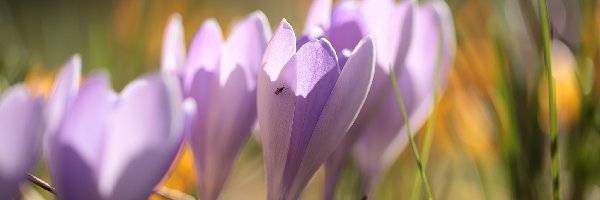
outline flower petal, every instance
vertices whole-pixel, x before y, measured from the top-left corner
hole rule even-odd
[[[204,118],[205,122],[198,122],[195,126],[195,131],[191,137],[191,142],[198,169],[199,182],[203,199],[217,199],[218,196],[229,175],[236,157],[249,137],[252,126],[256,118],[256,91],[247,91],[245,72],[238,66],[235,71],[231,74],[226,84],[221,88],[214,88],[213,93],[209,96],[204,96],[205,99],[209,99],[208,107],[204,108],[207,112]],[[215,87],[219,84],[211,84]]]
[[[162,71],[177,72],[179,74],[184,66],[185,56],[186,55],[185,48],[185,43],[184,30],[182,22],[181,15],[177,14],[173,14],[170,18],[165,30],[163,38],[162,50],[161,57],[161,67]]]
[[[259,123],[261,140],[263,147],[265,163],[265,171],[269,172],[266,177],[267,181],[268,195],[275,197],[280,195],[276,187],[281,187],[284,167],[286,160],[294,109],[295,95],[290,92],[289,86],[291,82],[295,82],[295,78],[286,84],[283,79],[278,79],[280,73],[286,64],[296,52],[296,41],[295,34],[291,26],[283,19],[267,46],[263,60],[262,68],[259,72],[259,80],[257,90],[257,106]],[[281,93],[273,93],[281,88]]]
[[[261,11],[256,11],[237,24],[223,47],[223,51],[220,62],[220,82],[223,86],[228,80],[230,73],[234,71],[237,66],[242,67],[245,71],[248,90],[254,90],[256,87],[256,82],[259,68],[262,63],[262,58],[267,45],[267,43],[271,33],[266,17]]]
[[[387,170],[387,166],[382,161],[382,155],[389,145],[390,141],[394,139],[398,134],[398,132],[404,125],[402,116],[394,95],[389,95],[383,103],[382,102],[385,110],[376,115],[370,124],[362,130],[363,133],[355,145],[354,151],[360,175],[362,180],[361,189],[362,195],[372,196],[375,188],[381,179],[381,174]],[[406,139],[406,135],[404,135],[404,139]]]
[[[269,81],[273,81],[277,79],[281,70],[289,60],[296,52],[296,39],[294,31],[290,24],[284,19],[283,19],[269,42],[264,54],[262,63],[263,65],[262,69],[268,76],[265,80]]]
[[[332,0],[313,0],[311,6],[308,11],[308,13],[305,19],[304,29],[304,33],[308,33],[313,28],[328,29],[330,24],[331,8],[332,4]]]
[[[284,18],[268,45],[264,55],[262,67],[259,73],[259,79],[257,89],[257,107],[261,141],[263,145],[265,168],[267,179],[268,196],[280,196],[279,192],[276,188],[281,187],[283,174],[284,165],[287,153],[293,116],[295,99],[294,93],[290,92],[289,86],[291,82],[295,82],[296,79],[288,80],[278,79],[281,71],[289,60],[296,53],[296,40],[294,31]],[[279,89],[281,89],[281,93],[276,93]]]
[[[416,132],[425,122],[429,117],[433,107],[433,97],[434,79],[436,78],[435,71],[439,58],[440,72],[438,90],[443,91],[447,82],[449,70],[453,63],[456,45],[455,33],[451,13],[447,5],[443,2],[432,2],[423,6],[418,10],[415,30],[415,34],[407,62],[407,68],[410,72],[411,87],[412,93],[404,93],[411,94],[412,102],[407,102],[407,109],[412,128]],[[383,155],[383,162],[388,165],[399,155],[406,145],[406,131],[405,128],[393,139]],[[440,54],[438,58],[431,59],[431,49],[436,49],[436,54]]]
[[[111,199],[140,199],[147,198],[153,188],[161,179],[167,171],[179,148],[183,137],[184,115],[182,105],[182,98],[180,92],[179,83],[175,77],[168,74],[159,74],[155,73],[146,76],[129,84],[124,90],[108,122],[106,143],[99,184],[99,191],[103,197]]]
[[[81,71],[81,57],[76,54],[71,57],[61,70],[55,81],[52,92],[48,99],[46,110],[46,120],[48,133],[48,137],[51,137],[58,129],[63,118],[64,113],[68,108],[76,95],[78,90]]]
[[[303,175],[311,176],[313,174],[299,174],[298,171],[304,157],[308,144],[325,105],[338,78],[340,73],[335,53],[328,41],[324,39],[310,41],[301,48],[290,60],[282,71],[280,78],[290,81],[295,79],[296,82],[289,85],[290,90],[296,94],[294,110],[294,114],[288,152],[284,171],[281,197],[294,199],[298,197],[305,184],[295,185],[297,179],[301,179]]]
[[[217,68],[223,43],[222,31],[219,25],[215,19],[211,18],[205,21],[195,35],[189,49],[184,76],[184,89],[188,91],[196,73],[200,69],[204,69],[211,72],[215,71]]]
[[[291,194],[300,193],[317,169],[336,148],[356,118],[367,96],[373,76],[374,70],[375,51],[372,37],[368,36],[360,41],[341,73],[321,113],[317,123],[307,145],[302,161],[300,164],[297,177],[294,182]]]
[[[18,186],[20,182],[24,180],[27,173],[33,166],[37,158],[41,142],[41,135],[44,129],[42,115],[42,99],[31,96],[23,85],[18,85],[10,88],[5,91],[0,98],[0,127],[2,127],[2,131],[0,131],[0,199],[11,199],[18,191]]]
[[[348,58],[343,55],[343,51],[352,50],[364,36],[368,31],[364,22],[363,16],[356,2],[350,1],[345,1],[336,6],[331,17],[331,26],[327,33],[327,37],[336,51],[339,59],[340,66],[344,66]]]
[[[436,2],[421,7],[416,11],[415,31],[410,51],[408,55],[406,67],[396,72],[399,79],[400,90],[406,107],[413,134],[417,132],[427,120],[433,108],[433,83],[436,78],[435,73],[438,58],[432,58],[432,49],[441,54],[439,62],[441,66],[439,87],[442,91],[446,83],[449,68],[454,56],[455,43],[453,25],[451,21],[444,21],[452,19],[446,3]],[[357,157],[362,173],[368,176],[367,191],[372,192],[374,186],[379,180],[382,173],[389,168],[408,143],[406,127],[402,120],[399,108],[392,94],[386,105],[386,112],[376,118],[366,131],[364,136],[356,147]],[[441,35],[442,41],[439,41]]]
[[[78,95],[74,100],[72,106],[66,113],[61,127],[59,132],[52,142],[52,155],[58,155],[54,157],[56,164],[51,170],[54,185],[57,189],[57,196],[62,199],[100,199],[97,187],[98,177],[102,160],[102,153],[105,140],[105,128],[109,113],[117,97],[115,93],[110,89],[108,81],[105,74],[99,74],[90,77],[84,82]]]

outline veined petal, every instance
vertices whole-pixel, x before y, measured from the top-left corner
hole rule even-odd
[[[105,132],[106,122],[112,107],[117,97],[115,93],[110,89],[108,81],[105,74],[97,74],[86,79],[81,88],[71,107],[65,114],[64,120],[57,136],[53,141],[52,153],[55,157],[56,167],[50,168],[53,179],[53,182],[57,190],[57,196],[61,199],[101,199],[97,188],[100,168],[102,161],[102,155],[105,139]]]
[[[190,46],[188,54],[184,76],[184,89],[188,91],[196,73],[200,69],[205,69],[205,71],[214,72],[216,71],[220,56],[221,50],[223,43],[223,38],[221,29],[216,20],[212,18],[205,21],[197,32]]]
[[[332,0],[313,0],[311,6],[308,11],[308,12],[304,26],[304,33],[310,32],[310,29],[315,28],[328,29],[330,24],[331,9],[332,5]]]
[[[161,179],[167,171],[177,152],[183,137],[184,115],[182,105],[182,97],[180,91],[179,83],[174,75],[157,73],[148,75],[129,84],[123,91],[108,121],[106,142],[99,183],[99,191],[104,198],[115,199],[140,199],[147,198],[153,188]]]
[[[41,135],[44,129],[43,125],[42,110],[42,102],[40,98],[31,96],[27,90],[23,85],[18,85],[10,88],[5,91],[0,98],[0,127],[2,127],[2,131],[0,131],[0,199],[12,199],[18,190],[19,183],[24,180],[27,173],[33,166],[37,159],[41,143]]]
[[[291,189],[291,194],[299,194],[318,168],[335,149],[338,145],[356,118],[367,96],[373,76],[374,70],[375,51],[372,37],[368,36],[359,42],[340,75],[318,119],[318,121],[310,138],[298,170],[298,174]]]
[[[275,198],[289,198],[296,199],[306,184],[294,185],[297,179],[303,179],[302,175],[313,175],[311,174],[299,174],[298,171],[306,152],[308,145],[324,107],[328,100],[340,73],[335,53],[328,41],[324,39],[310,41],[301,48],[290,60],[282,71],[280,77],[284,80],[292,80],[295,78],[296,83],[289,84],[290,91],[296,93],[294,110],[294,114],[289,144],[283,177],[283,183],[281,191],[281,196]]]
[[[163,38],[162,50],[161,57],[161,67],[162,71],[164,71],[180,73],[184,66],[185,56],[186,55],[185,48],[185,43],[184,30],[182,22],[181,15],[177,14],[173,14],[170,18],[165,30]]]

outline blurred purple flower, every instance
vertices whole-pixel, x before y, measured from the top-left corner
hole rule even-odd
[[[235,25],[227,41],[223,41],[221,30],[217,22],[213,19],[206,20],[197,33],[190,47],[190,51],[184,64],[185,68],[179,70],[185,86],[184,93],[196,101],[196,114],[189,125],[191,146],[193,150],[198,176],[202,199],[217,199],[229,175],[236,157],[250,136],[252,126],[256,120],[256,88],[259,68],[271,31],[266,17],[262,12],[258,11],[253,13]],[[183,43],[181,39],[183,31],[180,19],[175,16],[168,25],[165,41],[171,41],[179,45],[165,44],[164,47],[172,49],[163,49],[163,60],[172,63],[180,63]]]
[[[35,163],[41,144],[41,137],[44,130],[42,112],[42,99],[31,95],[23,85],[18,85],[7,89],[0,97],[0,195],[0,199],[12,199],[18,191],[19,183],[24,180],[27,174],[31,169]]]
[[[425,4],[419,5],[415,10],[414,30],[410,49],[403,66],[397,73],[400,91],[406,107],[409,120],[414,134],[423,126],[431,114],[434,104],[434,84],[436,80],[436,68],[439,63],[440,71],[437,89],[442,92],[447,82],[449,70],[453,63],[456,45],[454,27],[450,10],[443,1],[435,1]],[[408,143],[406,128],[395,96],[391,95],[383,103],[386,112],[381,112],[374,118],[370,124],[362,128],[365,134],[359,140],[355,148],[359,169],[367,181],[365,186],[367,194],[371,194],[384,173],[393,163]]]
[[[184,117],[179,83],[175,77],[153,73],[132,82],[124,88],[120,95],[113,91],[105,74],[99,73],[88,77],[78,90],[81,62],[79,56],[74,56],[63,68],[59,75],[48,103],[48,123],[55,129],[49,129],[47,148],[49,152],[50,173],[59,199],[146,199],[151,193],[153,188],[163,177],[173,160],[180,146],[183,136]]]
[[[315,39],[307,42],[297,50],[296,45],[296,39],[293,28],[283,19],[268,46],[263,59],[263,66],[259,73],[258,90],[258,115],[261,139],[264,153],[267,181],[268,199],[297,199],[308,182],[317,169],[334,150],[344,136],[356,117],[365,100],[373,79],[375,51],[372,38],[368,36],[358,44],[343,67],[339,67],[336,54],[330,43],[325,39]]]
[[[316,0],[311,7],[309,13],[321,13],[316,16],[307,17],[320,20],[309,20],[305,27],[305,31],[310,37],[314,37],[315,29],[323,28],[323,36],[330,40],[340,59],[340,63],[345,63],[345,53],[359,41],[365,34],[372,34],[377,45],[377,60],[373,84],[364,106],[358,117],[339,147],[326,163],[325,199],[333,199],[341,170],[346,162],[349,154],[354,151],[357,158],[361,179],[362,194],[371,195],[381,176],[402,150],[407,143],[404,123],[394,95],[389,77],[389,67],[393,66],[400,83],[400,89],[407,107],[411,125],[418,130],[429,116],[433,102],[433,87],[438,50],[438,37],[440,26],[442,39],[440,88],[443,88],[454,54],[455,43],[452,19],[446,4],[442,2],[432,2],[418,7],[412,0],[397,4],[390,0],[366,0],[362,2],[342,1],[331,10],[331,0]],[[331,13],[330,18],[324,17],[322,13]]]

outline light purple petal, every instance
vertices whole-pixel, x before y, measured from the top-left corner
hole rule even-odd
[[[81,57],[76,54],[70,58],[70,59],[62,68],[56,79],[51,93],[47,101],[46,114],[46,118],[48,137],[51,137],[58,128],[63,118],[64,113],[68,108],[76,95],[78,90],[81,71]]]
[[[330,192],[328,199],[332,199],[333,197],[331,192],[335,190],[335,186],[339,177],[339,172],[345,164],[350,153],[349,148],[350,150],[364,133],[370,124],[383,112],[391,112],[385,106],[389,98],[395,98],[392,94],[392,87],[389,77],[389,67],[393,64],[397,74],[404,69],[405,57],[410,46],[413,29],[414,12],[415,2],[409,1],[395,5],[386,0],[379,1],[375,0],[363,2],[361,10],[367,21],[373,20],[385,21],[390,24],[379,24],[384,26],[384,31],[378,30],[382,27],[373,26],[379,22],[373,24],[369,24],[369,29],[373,34],[377,51],[376,67],[371,87],[367,98],[362,109],[353,125],[338,148],[328,160],[326,164],[327,174],[326,188],[330,188],[325,192]],[[381,6],[389,6],[393,12],[387,15],[384,15],[388,8],[378,8]],[[402,124],[397,124],[395,134],[399,130]],[[377,13],[380,9],[382,13]],[[399,78],[401,82],[404,80]]]
[[[366,0],[362,2],[360,7],[364,17],[365,23],[368,28],[369,32],[366,34],[372,34],[375,40],[377,51],[377,64],[381,66],[382,65],[387,65],[391,64],[392,58],[392,53],[389,48],[391,42],[389,37],[391,36],[390,31],[391,27],[397,27],[397,25],[391,23],[392,14],[394,14],[395,3],[391,0]]]
[[[439,90],[443,91],[447,82],[449,70],[453,63],[456,45],[454,26],[449,8],[444,2],[433,2],[421,6],[417,12],[417,19],[415,29],[415,37],[407,61],[408,76],[410,76],[412,93],[404,92],[404,94],[411,94],[410,98],[405,98],[407,103],[407,108],[413,132],[416,132],[425,122],[429,117],[433,107],[433,92],[436,66],[437,54],[442,53],[439,57],[440,69]],[[403,129],[391,143],[383,156],[383,161],[387,166],[399,155],[406,145],[406,131],[404,126]],[[438,41],[441,37],[442,41]]]
[[[331,8],[332,4],[332,0],[313,0],[311,6],[305,19],[304,29],[304,33],[307,33],[311,31],[310,29],[317,28],[324,29],[328,29],[330,24]]]
[[[259,72],[259,80],[257,90],[257,104],[261,141],[263,145],[265,164],[265,170],[267,172],[267,188],[274,188],[281,187],[283,174],[283,163],[285,163],[288,147],[293,117],[295,98],[295,94],[289,90],[289,85],[296,80],[288,80],[278,79],[281,71],[289,60],[296,52],[296,40],[294,32],[291,26],[283,19],[270,41],[266,49],[261,70]],[[269,195],[274,197],[280,195],[278,190],[272,189],[268,189]],[[273,93],[281,87],[288,88],[277,94]]]
[[[76,54],[71,57],[64,65],[55,80],[52,91],[46,103],[45,114],[46,131],[45,132],[43,146],[50,169],[56,169],[60,168],[60,162],[56,161],[59,155],[53,150],[56,138],[55,136],[58,132],[65,114],[76,97],[78,92],[81,69],[81,57]]]
[[[372,196],[376,186],[380,182],[382,173],[387,170],[382,163],[382,155],[389,144],[398,134],[398,132],[403,126],[403,119],[394,95],[391,95],[386,98],[387,101],[382,104],[386,110],[375,116],[372,122],[367,127],[363,129],[363,133],[356,144],[354,151],[361,179],[361,191],[362,195]]]
[[[441,60],[440,91],[444,87],[447,77],[448,71],[454,56],[454,35],[452,21],[440,22],[452,19],[446,6],[442,3],[425,4],[416,10],[415,19],[415,31],[405,67],[396,72],[399,79],[399,88],[406,106],[413,133],[416,133],[429,117],[433,104],[433,85],[435,78],[435,70],[439,43],[441,46]],[[356,154],[359,165],[359,169],[366,181],[363,190],[366,194],[371,194],[382,175],[391,165],[402,151],[408,142],[406,128],[394,95],[390,95],[385,106],[387,111],[379,114],[367,128],[364,135],[356,146]],[[439,36],[443,37],[443,41],[438,43]],[[443,32],[439,35],[440,27]]]
[[[370,33],[374,35],[377,51],[377,65],[388,75],[390,65],[394,65],[395,69],[399,69],[404,63],[404,59],[410,46],[412,33],[412,29],[414,17],[414,11],[415,3],[412,1],[407,1],[397,5],[393,5],[384,4],[390,8],[379,8],[380,11],[370,11],[377,8],[368,8],[369,11],[364,13],[365,18],[368,23],[376,23],[374,24],[370,24]],[[363,5],[363,9],[367,8],[367,5]],[[379,13],[380,14],[371,14],[374,12]],[[372,20],[377,20],[377,22],[372,22]]]
[[[166,173],[178,150],[183,136],[184,116],[179,84],[176,77],[165,74],[151,74],[135,81],[126,86],[109,119],[107,129],[107,135],[103,161],[100,175],[99,188],[100,193],[103,197],[111,199],[143,199],[148,197],[154,187]]]
[[[326,174],[326,183],[325,187],[328,188],[325,192],[329,192],[325,199],[334,199],[333,192],[335,192],[336,186],[341,174],[340,173],[347,161],[355,145],[361,136],[365,134],[365,130],[374,120],[380,112],[385,109],[386,103],[391,94],[389,76],[379,67],[375,67],[373,80],[366,100],[353,125],[343,139],[343,140],[332,155],[327,160],[325,164]]]
[[[197,101],[197,113],[191,138],[191,142],[195,157],[198,172],[201,195],[205,199],[216,199],[220,192],[229,174],[234,161],[250,134],[250,129],[256,118],[256,80],[266,46],[271,33],[266,18],[262,12],[256,11],[236,25],[222,50],[219,70],[213,73],[203,69],[198,70],[189,94]]]
[[[293,194],[299,194],[319,167],[325,160],[336,148],[354,121],[366,98],[373,78],[375,54],[372,37],[369,36],[360,41],[341,73],[339,78],[336,83],[326,104],[318,118],[318,122],[314,128],[314,133],[310,136],[308,146],[307,146],[295,180],[290,193]]]
[[[297,182],[298,179],[302,179],[313,174],[300,174],[299,169],[302,162],[304,162],[304,157],[309,143],[315,130],[318,121],[339,76],[340,70],[337,64],[337,58],[333,49],[327,40],[321,39],[309,42],[300,48],[296,55],[294,55],[286,65],[280,77],[289,80],[295,79],[297,83],[291,83],[289,87],[296,94],[294,115],[287,158],[284,171],[282,194],[281,198],[287,198],[294,199],[298,198],[306,183]]]
[[[265,80],[273,81],[277,79],[281,70],[284,66],[295,53],[296,51],[296,39],[294,31],[290,24],[284,19],[283,19],[269,42],[264,54],[262,63],[263,65],[262,70],[268,75]]]
[[[186,55],[185,48],[185,43],[184,30],[182,22],[181,15],[177,14],[173,14],[170,18],[165,30],[163,38],[162,50],[161,55],[161,70],[163,71],[180,73],[184,66],[185,56]]]
[[[350,1],[346,1],[337,5],[333,11],[331,18],[331,26],[328,30],[327,37],[336,51],[339,61],[340,66],[344,66],[347,59],[347,57],[343,55],[343,51],[351,51],[366,34],[367,34],[368,30],[365,24],[363,16],[356,2]]]
[[[194,132],[191,137],[191,142],[199,172],[199,182],[203,199],[216,199],[229,175],[236,156],[242,148],[250,135],[250,130],[256,118],[256,91],[247,91],[246,78],[242,68],[238,67],[230,76],[226,84],[220,88],[212,88],[214,89],[210,96],[202,96],[210,102],[207,108],[203,108],[206,112],[205,122],[196,121]],[[211,84],[215,87],[219,84]]]
[[[37,158],[41,143],[41,135],[44,129],[42,115],[42,102],[40,98],[31,96],[23,85],[18,85],[10,88],[5,91],[0,98],[0,126],[2,130],[0,133],[0,199],[11,199],[18,191],[18,186],[20,182],[24,180],[26,175],[33,166]]]
[[[220,27],[215,19],[210,18],[205,21],[197,32],[193,39],[189,49],[184,76],[184,89],[188,91],[196,73],[201,68],[211,72],[215,71],[217,68],[223,43],[223,36]]]
[[[75,98],[71,107],[66,113],[60,130],[53,142],[52,154],[57,156],[54,157],[55,167],[50,169],[54,185],[57,190],[57,196],[61,199],[101,199],[97,187],[98,177],[101,165],[103,148],[105,140],[105,128],[109,113],[117,97],[115,93],[110,89],[108,81],[105,74],[99,74],[86,79],[82,86],[78,96]]]
[[[390,53],[391,63],[396,71],[405,65],[405,60],[409,51],[410,46],[413,41],[414,28],[415,20],[415,11],[416,4],[412,1],[408,1],[398,5],[394,7],[394,11],[391,17],[390,22],[391,26],[388,33],[389,34],[388,39],[383,45],[390,45],[385,47],[386,51]],[[389,69],[389,66],[387,66],[383,69]]]
[[[322,28],[318,27],[314,27],[307,31],[301,35],[301,36],[296,42],[297,51],[301,46],[312,40],[323,38],[325,37],[325,32]]]
[[[247,86],[248,90],[254,90],[256,87],[256,82],[259,70],[267,43],[271,33],[266,17],[261,11],[256,11],[240,22],[235,26],[227,41],[223,47],[223,51],[220,62],[220,82],[223,86],[228,79],[228,76],[238,67],[243,68],[246,75]]]

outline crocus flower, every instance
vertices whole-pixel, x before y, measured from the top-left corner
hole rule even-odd
[[[250,136],[252,126],[256,120],[256,91],[258,72],[264,52],[271,34],[267,19],[262,12],[258,11],[253,13],[235,25],[227,41],[223,41],[221,30],[217,22],[213,18],[205,21],[194,38],[190,47],[190,51],[185,62],[185,68],[179,70],[185,84],[185,95],[196,100],[196,114],[189,125],[190,135],[190,142],[194,155],[202,199],[217,199],[229,175],[236,157]],[[181,45],[180,34],[172,34],[183,31],[179,18],[172,18],[167,30],[165,41],[174,41]],[[169,57],[180,58],[177,52],[184,52],[176,45],[164,45],[173,49],[170,56],[168,52],[162,54],[168,56],[163,60],[175,63],[179,63]],[[168,30],[174,27],[180,28]]]
[[[452,17],[449,9],[443,1],[435,1],[423,5],[419,5],[415,11],[414,29],[411,46],[402,69],[398,72],[399,86],[408,114],[408,120],[411,125],[414,134],[428,119],[433,109],[434,103],[434,83],[438,83],[437,88],[441,91],[446,86],[449,69],[453,62],[456,45]],[[372,193],[375,186],[383,174],[393,163],[408,143],[406,127],[395,98],[392,94],[384,104],[387,111],[380,114],[364,129],[365,134],[358,142],[356,146],[356,153],[359,169],[368,181],[366,185],[367,194]],[[439,78],[436,74],[436,68],[439,64]]]
[[[41,137],[44,129],[43,125],[42,110],[42,99],[31,95],[23,85],[17,85],[6,90],[0,97],[0,194],[0,199],[12,199],[18,190],[19,183],[22,182],[35,163],[41,144]]]
[[[110,88],[109,81],[104,73],[95,74],[85,79],[80,88],[78,82],[81,63],[78,56],[74,56],[64,67],[59,75],[48,103],[49,109],[48,121],[55,123],[48,144],[50,171],[59,199],[145,199],[150,195],[154,186],[160,181],[172,162],[183,138],[184,116],[179,83],[175,77],[156,73],[149,74],[128,84],[119,95]]]
[[[343,67],[338,64],[336,53],[326,39],[316,39],[308,41],[297,50],[295,32],[287,22],[283,19],[268,45],[263,60],[262,68],[259,73],[258,90],[258,115],[261,139],[263,146],[266,171],[268,199],[297,199],[312,176],[329,155],[333,152],[352,124],[364,102],[372,81],[374,70],[375,51],[372,38],[368,36],[358,44]]]
[[[304,28],[325,27],[324,36],[329,39],[343,62],[343,52],[358,42],[361,37],[367,34],[373,34],[378,52],[373,84],[364,106],[355,122],[339,147],[326,163],[325,199],[333,199],[340,172],[351,152],[355,152],[361,177],[362,195],[370,195],[379,181],[382,175],[403,149],[407,141],[406,132],[401,113],[398,107],[389,76],[389,68],[393,67],[400,82],[399,86],[408,110],[410,124],[417,130],[429,116],[433,102],[433,84],[436,77],[435,72],[438,50],[441,65],[439,87],[443,88],[454,52],[454,33],[450,14],[446,5],[440,2],[435,2],[417,7],[412,0],[397,4],[389,0],[366,0],[362,2],[348,1],[341,2],[331,10],[325,2],[332,3],[328,0],[318,0],[313,3],[310,13],[317,13],[312,10],[331,13],[330,18],[322,17],[322,14],[311,18],[331,21],[327,23],[312,19],[312,23]],[[438,35],[443,38],[438,48]],[[322,25],[328,23],[329,27]]]

